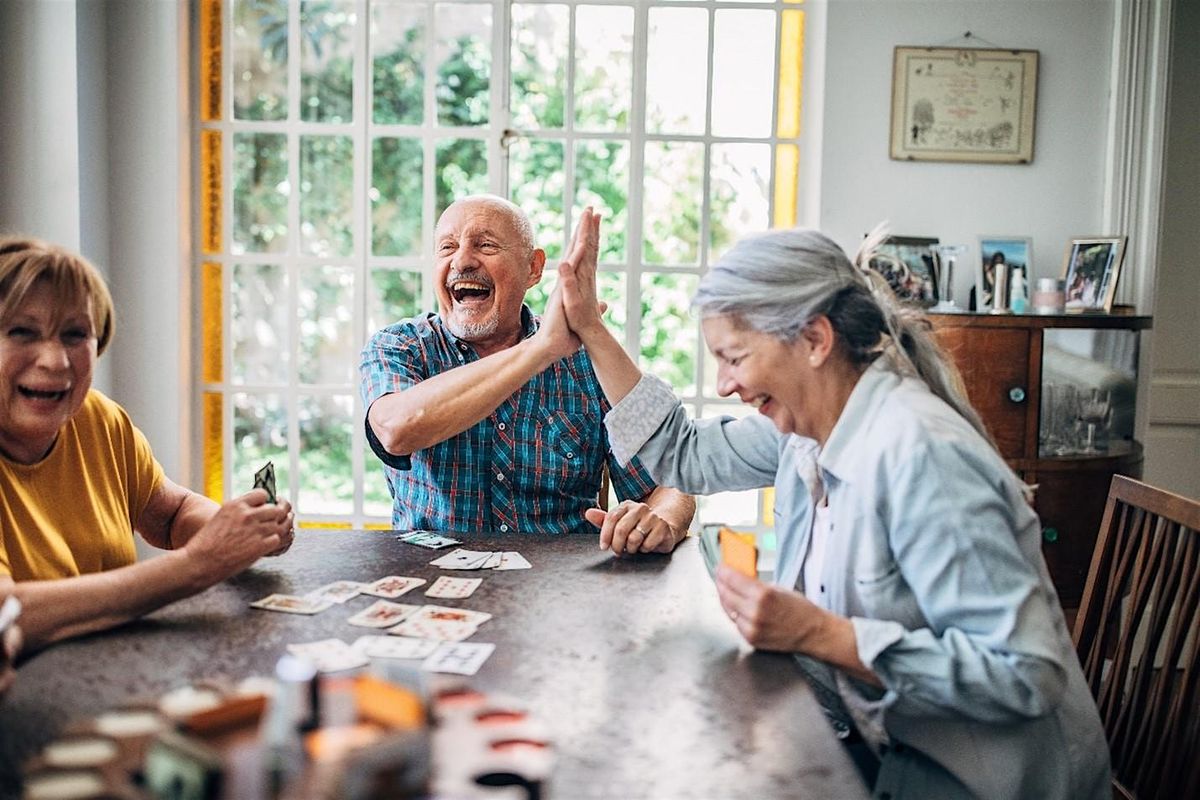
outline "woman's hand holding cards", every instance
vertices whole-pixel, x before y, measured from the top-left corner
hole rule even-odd
[[[267,503],[264,492],[256,489],[223,504],[217,512],[188,542],[183,550],[193,558],[207,583],[214,583],[242,571],[263,556],[280,554],[289,548],[294,538],[294,517],[289,501],[281,499],[276,503]]]

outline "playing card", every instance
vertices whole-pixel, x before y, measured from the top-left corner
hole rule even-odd
[[[294,655],[312,662],[319,672],[334,672],[369,665],[369,658],[339,639],[327,639],[313,642],[292,644],[288,645],[288,651]]]
[[[425,579],[401,576],[387,576],[365,586],[361,591],[362,593],[387,599],[393,599],[402,595],[421,585],[427,583]]]
[[[472,623],[460,620],[442,619],[418,619],[415,615],[388,630],[388,635],[440,641],[461,641],[471,636],[478,630],[478,626]]]
[[[498,571],[507,570],[529,569],[532,567],[531,563],[518,552],[512,551],[501,552],[501,558],[500,562],[494,569]]]
[[[466,675],[474,675],[495,649],[495,645],[490,643],[474,643],[457,642],[441,644],[422,664],[422,669],[428,671]]]
[[[749,534],[740,533],[727,528],[721,528],[718,537],[722,562],[726,564],[738,572],[752,578],[757,578],[757,551],[754,536]]]
[[[376,628],[390,627],[400,622],[415,612],[419,606],[394,603],[384,600],[380,600],[348,618],[348,623],[354,626]]]
[[[710,576],[714,578],[717,567],[720,562],[720,554],[718,542],[718,528],[711,526],[703,527],[699,536],[699,547],[707,570]]]
[[[500,551],[495,551],[490,553],[488,557],[480,568],[483,569],[497,569],[502,562],[504,553]]]
[[[398,540],[408,543],[431,549],[439,549],[461,543],[459,540],[437,534],[427,531],[412,531],[412,532],[398,536]]]
[[[273,503],[277,503],[275,472],[273,462],[268,461],[262,468],[255,473],[253,488],[262,488],[268,493],[268,502]]]
[[[490,613],[459,608],[447,607],[435,605],[424,605],[415,612],[410,619],[415,619],[438,622],[446,621],[453,622],[464,622],[477,626],[493,618]]]
[[[427,597],[450,599],[460,599],[469,597],[482,582],[482,578],[464,578],[441,576],[424,592]]]
[[[279,612],[309,615],[318,613],[329,608],[333,604],[328,600],[319,600],[311,598],[284,594],[273,594],[251,603],[251,607]]]
[[[364,589],[364,584],[352,581],[343,580],[327,584],[307,594],[306,597],[316,600],[327,600],[341,604],[354,597],[358,596]]]
[[[430,562],[431,565],[444,569],[456,569],[465,570],[486,568],[486,564],[494,554],[490,551],[478,551],[458,548]]]
[[[438,648],[439,641],[387,635],[367,635],[358,638],[352,646],[355,650],[371,658],[408,659],[425,658]]]

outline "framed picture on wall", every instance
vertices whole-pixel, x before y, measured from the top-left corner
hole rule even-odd
[[[1111,312],[1116,285],[1123,259],[1126,236],[1074,238],[1068,244],[1063,270],[1066,312]]]
[[[969,307],[973,310],[986,311],[991,308],[994,289],[996,267],[1001,264],[1006,264],[1010,282],[1013,272],[1022,272],[1025,278],[1025,285],[1029,286],[1029,272],[1032,261],[1032,241],[1030,237],[990,235],[981,235],[979,239],[980,257],[980,264],[975,274],[975,286],[972,292],[972,301]]]
[[[890,142],[890,157],[899,160],[1010,163],[1032,162],[1039,51],[971,48],[896,47],[894,52]]]

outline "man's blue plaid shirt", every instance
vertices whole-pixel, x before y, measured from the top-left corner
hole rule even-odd
[[[369,442],[382,461],[393,502],[394,528],[473,532],[490,531],[532,533],[594,533],[598,530],[584,519],[583,510],[596,506],[603,462],[608,461],[612,483],[619,499],[643,499],[656,485],[637,459],[624,469],[612,457],[602,419],[609,409],[587,354],[582,350],[533,377],[485,419],[448,440],[408,456],[387,455],[367,425]],[[375,334],[362,351],[360,367],[362,397],[367,410],[378,397],[411,387],[426,378],[479,359],[471,345],[454,337],[436,313],[397,322]],[[533,334],[539,321],[523,306],[522,317],[525,338]]]

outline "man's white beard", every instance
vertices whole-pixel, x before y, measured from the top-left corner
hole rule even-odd
[[[467,341],[475,341],[493,336],[498,327],[498,317],[494,316],[484,322],[463,324],[453,317],[447,320],[447,326],[457,338]]]

